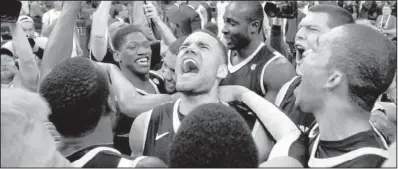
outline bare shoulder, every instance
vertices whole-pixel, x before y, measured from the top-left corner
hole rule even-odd
[[[277,81],[282,81],[283,84],[292,79],[296,74],[292,64],[284,57],[280,57],[276,59],[273,62],[268,65],[264,73],[264,83],[271,83],[274,81],[279,82]]]

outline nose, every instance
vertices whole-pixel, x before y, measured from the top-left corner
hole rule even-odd
[[[163,73],[163,76],[166,81],[168,81],[172,80],[171,72],[169,70],[165,70]]]
[[[148,54],[149,50],[151,50],[150,47],[148,47],[140,46],[137,50],[137,54],[140,55],[144,55]]]
[[[224,25],[221,31],[224,35],[228,34],[229,32],[228,26],[224,24]]]
[[[295,41],[298,41],[306,39],[305,38],[304,32],[305,32],[303,28],[301,28],[297,31]]]

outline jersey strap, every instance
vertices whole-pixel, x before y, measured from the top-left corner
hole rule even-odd
[[[87,153],[81,158],[71,163],[72,167],[77,167],[81,168],[92,159],[99,153],[102,151],[110,151],[121,155],[121,153],[115,149],[107,147],[98,147],[91,150]]]
[[[281,103],[286,96],[286,94],[291,84],[298,78],[300,77],[298,76],[293,77],[289,82],[288,82],[283,85],[278,93],[275,101],[275,105],[277,105],[279,107]]]
[[[268,65],[274,61],[275,60],[282,57],[285,58],[283,55],[276,51],[273,52],[274,56],[275,57],[273,57],[267,61],[267,62],[263,67],[262,72],[261,70],[260,83],[261,90],[264,95],[266,94],[266,92],[264,84],[264,77],[265,71]]]

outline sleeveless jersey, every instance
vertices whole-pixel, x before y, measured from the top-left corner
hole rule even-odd
[[[229,50],[228,57],[228,67],[229,73],[226,78],[222,81],[220,85],[240,85],[245,87],[263,97],[265,96],[267,88],[263,83],[264,79],[264,74],[268,65],[276,59],[284,56],[275,50],[268,46],[263,43],[261,43],[255,51],[247,58],[243,61],[236,65],[232,65],[231,61],[233,52]]]
[[[152,156],[157,157],[164,161],[164,162],[168,163],[168,154],[173,138],[177,131],[181,123],[180,114],[178,111],[179,107],[180,99],[175,102],[167,103],[160,106],[148,112],[149,114],[146,119],[148,123],[146,124],[145,128],[144,145],[144,149],[143,154],[146,156]],[[249,126],[252,131],[252,134],[255,134],[257,132],[259,123],[250,122]],[[251,116],[246,113],[242,114],[241,114],[248,123],[247,116]]]
[[[388,146],[383,135],[372,125],[372,129],[367,131],[361,132],[339,141],[320,141],[319,136],[319,130],[318,125],[314,123],[315,124],[309,132],[298,134],[293,134],[286,136],[275,145],[269,156],[269,159],[282,156],[290,156],[301,162],[304,167],[355,167],[353,168],[363,167],[367,168],[380,167],[383,162],[387,159],[389,155],[387,151]]]
[[[105,146],[100,146],[96,145],[94,146],[86,147],[66,157],[71,163],[72,167],[87,168],[109,168],[128,167],[133,168],[137,165],[139,161],[145,158],[145,156],[137,157],[136,158],[122,155],[120,152],[115,149],[111,145]]]
[[[296,98],[294,94],[294,90],[298,87],[301,82],[301,77],[299,76],[295,76],[290,81],[283,85],[277,95],[275,103],[295,124],[299,127],[301,131],[307,131],[310,126],[310,125],[314,123],[315,119],[314,115],[311,113],[307,113],[303,112],[296,106],[295,105]]]
[[[116,125],[114,129],[115,136],[114,137],[114,142],[115,148],[124,154],[129,155],[131,154],[131,150],[129,144],[129,133],[133,122],[135,118],[132,118],[127,116],[120,112],[119,108],[117,106]],[[167,92],[165,88],[165,86],[163,78],[155,72],[150,70],[149,75],[150,79],[149,81],[152,85],[156,91],[157,94],[163,93]],[[141,95],[148,95],[148,93],[141,89],[136,88],[137,92]]]

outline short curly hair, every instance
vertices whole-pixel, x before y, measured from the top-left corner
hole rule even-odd
[[[336,68],[342,72],[347,77],[349,94],[352,102],[356,104],[361,108],[367,111],[371,111],[378,97],[388,89],[394,78],[396,70],[397,53],[396,45],[390,40],[375,30],[367,26],[358,24],[348,24],[335,28],[325,36],[330,36],[334,33],[340,33],[332,38],[330,47],[331,55],[329,62],[331,66]]]
[[[120,48],[125,41],[125,37],[130,34],[133,33],[139,32],[143,34],[146,38],[147,39],[149,40],[149,38],[147,34],[142,30],[141,26],[135,25],[125,25],[127,26],[123,26],[120,28],[113,34],[112,39],[112,44],[115,49],[116,50],[120,50]]]
[[[49,117],[49,120],[53,123],[60,134],[65,137],[77,138],[87,134],[94,130],[100,120],[101,116],[109,114],[108,99],[110,91],[107,77],[104,72],[100,70],[99,66],[85,58],[79,57],[70,58],[58,65],[45,77],[40,86],[40,94],[46,99],[50,106],[52,112]]]
[[[168,166],[172,168],[228,168],[232,167],[235,168],[258,167],[258,152],[250,130],[244,119],[233,109],[224,105],[211,103],[202,105],[193,110],[184,120],[174,138],[169,153],[169,159]]]

